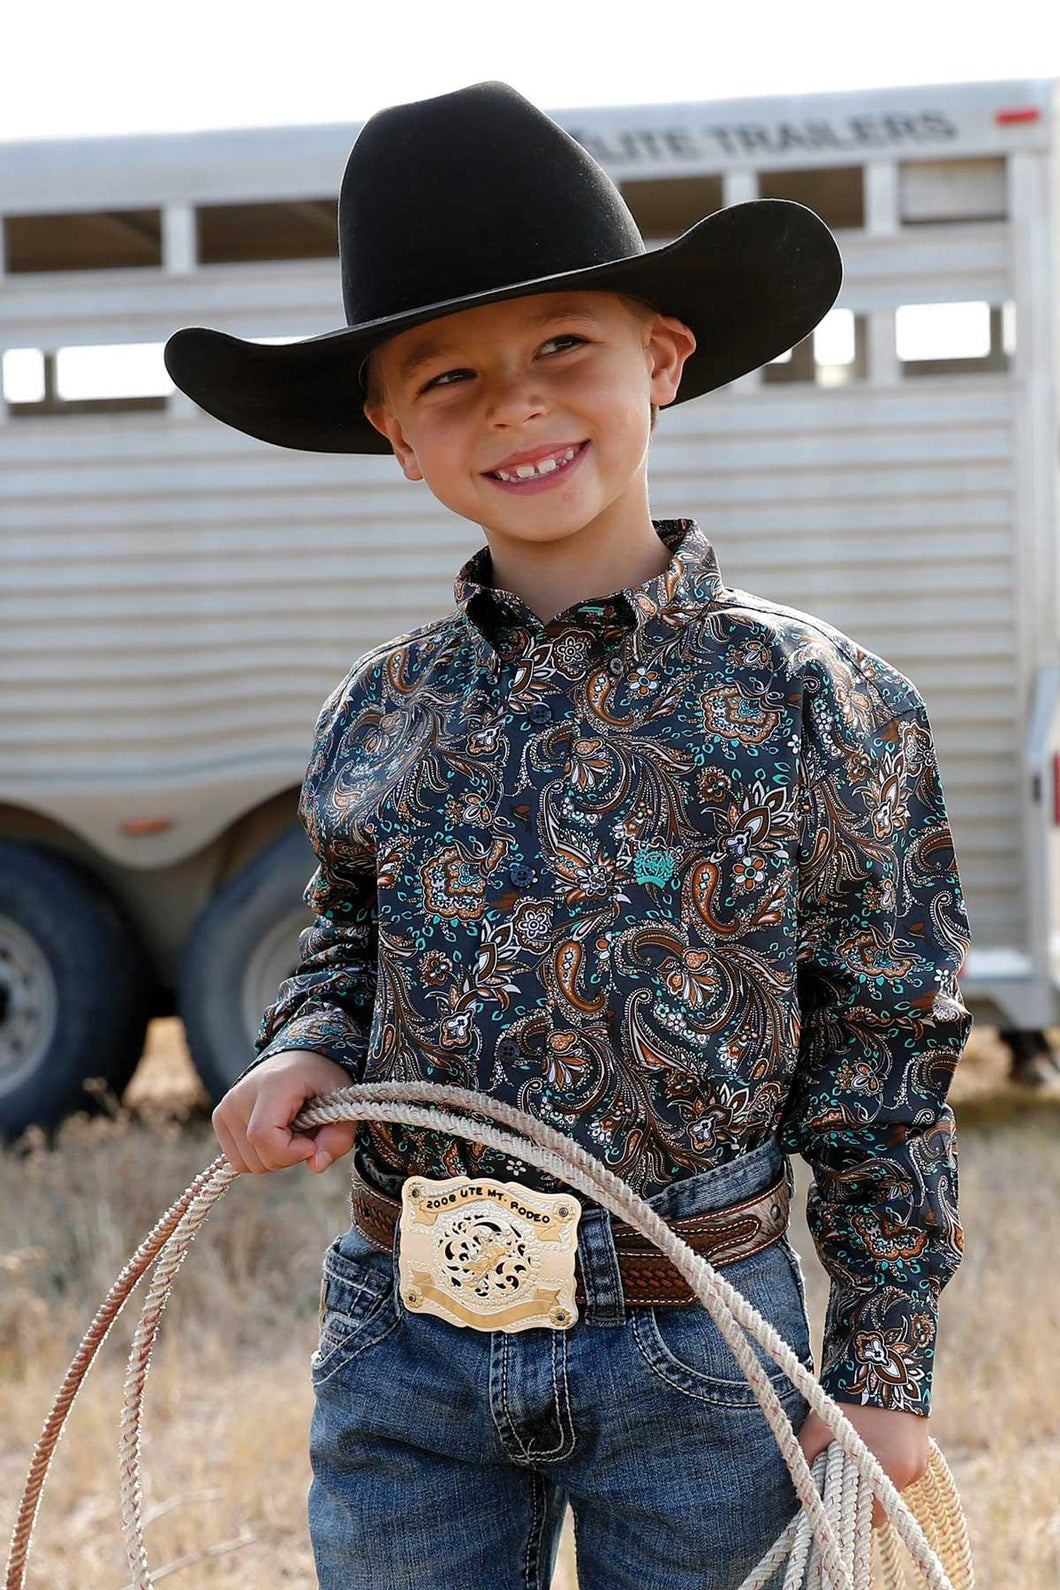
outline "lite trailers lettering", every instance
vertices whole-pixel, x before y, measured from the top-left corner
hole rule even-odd
[[[949,142],[958,136],[958,127],[944,114],[926,111],[918,113],[851,116],[837,121],[822,118],[766,123],[740,123],[707,126],[697,131],[689,127],[632,128],[608,135],[570,128],[571,135],[602,164],[620,165],[641,161],[648,163],[678,160],[699,160],[720,153],[726,157],[783,156],[794,153],[811,154],[827,151],[862,151],[877,148],[921,146]]]

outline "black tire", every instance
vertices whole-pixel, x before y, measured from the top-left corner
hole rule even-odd
[[[105,1107],[98,1095],[84,1089],[86,1079],[99,1077],[119,1099],[142,1056],[154,982],[149,961],[129,920],[91,872],[56,850],[16,841],[0,841],[0,1139],[11,1144],[31,1124],[50,1131],[76,1109],[95,1114]]]
[[[273,1001],[281,980],[295,970],[298,957],[298,930],[313,919],[302,898],[317,861],[303,829],[296,824],[277,837],[220,890],[197,918],[182,952],[178,998],[192,1060],[212,1104],[217,1105],[252,1059],[257,1029],[266,1006]]]

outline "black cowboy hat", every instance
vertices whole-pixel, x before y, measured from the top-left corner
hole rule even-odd
[[[164,345],[165,366],[176,385],[208,413],[241,432],[280,446],[311,451],[377,454],[393,450],[363,414],[362,365],[375,346],[418,324],[489,302],[570,288],[625,292],[686,323],[697,339],[671,406],[713,390],[778,357],[810,334],[835,301],[843,276],[835,237],[814,210],[793,201],[763,198],[724,207],[706,216],[668,246],[648,249],[616,184],[581,144],[509,84],[487,80],[443,95],[386,108],[366,120],[347,159],[338,201],[338,242],[346,326],[289,344],[263,344],[199,326],[177,330]]]

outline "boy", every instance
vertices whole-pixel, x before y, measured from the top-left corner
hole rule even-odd
[[[316,919],[300,938],[300,964],[264,1015],[253,1061],[213,1113],[218,1138],[232,1167],[261,1174],[304,1159],[317,1171],[351,1150],[351,1225],[325,1256],[311,1449],[310,1531],[321,1585],[475,1590],[549,1585],[566,1499],[574,1509],[580,1590],[738,1585],[798,1508],[789,1470],[731,1353],[676,1271],[591,1200],[579,1195],[576,1319],[526,1330],[503,1298],[527,1238],[510,1196],[455,1232],[435,1275],[463,1278],[462,1293],[412,1289],[400,1263],[413,1174],[476,1192],[516,1184],[518,1210],[567,1190],[539,1169],[462,1138],[380,1122],[337,1123],[296,1138],[288,1127],[307,1099],[359,1080],[448,1081],[511,1101],[570,1134],[627,1181],[756,1305],[812,1368],[801,1265],[785,1233],[793,1151],[814,1167],[807,1220],[831,1282],[821,1377],[900,1489],[925,1471],[938,1295],[961,1261],[956,1138],[946,1090],[971,1024],[956,978],[970,938],[926,710],[911,680],[819,618],[724,585],[713,547],[693,518],[651,519],[645,469],[658,410],[723,385],[805,338],[835,300],[841,275],[834,239],[813,211],[777,200],[728,207],[650,254],[609,177],[576,142],[506,84],[488,83],[378,113],[362,129],[343,177],[338,219],[347,328],[300,344],[261,346],[191,327],[166,346],[169,372],[207,411],[255,437],[311,450],[394,453],[403,471],[488,538],[456,575],[453,611],[362,655],[322,708],[298,811],[321,863],[305,893]],[[831,1432],[760,1349],[811,1462]]]

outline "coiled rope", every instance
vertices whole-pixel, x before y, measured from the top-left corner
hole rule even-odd
[[[802,1507],[738,1589],[760,1590],[784,1562],[783,1590],[909,1590],[897,1542],[903,1542],[929,1590],[975,1590],[965,1518],[951,1473],[933,1438],[926,1473],[902,1495],[842,1411],[770,1323],[631,1188],[572,1139],[525,1112],[476,1091],[450,1085],[379,1082],[352,1085],[315,1097],[290,1124],[296,1132],[334,1122],[368,1119],[420,1126],[472,1140],[533,1164],[582,1191],[654,1242],[685,1278],[712,1317],[751,1385],[790,1471]],[[130,1350],[120,1426],[119,1461],[122,1524],[133,1590],[149,1590],[152,1585],[140,1522],[140,1428],[143,1393],[151,1352],[174,1279],[203,1220],[238,1174],[222,1154],[207,1167],[163,1215],[119,1275],[82,1340],[37,1443],[19,1507],[5,1579],[5,1590],[21,1590],[40,1497],[53,1451],[80,1384],[132,1288],[156,1255],[158,1259]],[[836,1437],[809,1465],[774,1387],[747,1338],[758,1340]],[[491,1117],[514,1128],[510,1133],[439,1104]],[[871,1521],[874,1496],[889,1520],[873,1531]],[[873,1563],[874,1536],[878,1538],[877,1563]]]

